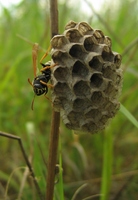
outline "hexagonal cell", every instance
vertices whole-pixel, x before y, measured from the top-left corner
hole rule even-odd
[[[79,112],[84,112],[84,110],[88,109],[91,105],[91,101],[85,98],[85,99],[80,98],[76,98],[73,103],[73,110]]]
[[[66,115],[67,117],[68,113],[70,113],[72,110],[72,102],[68,97],[64,96],[65,97],[61,97],[59,98],[61,102],[62,108],[63,109],[62,112],[64,112]]]
[[[55,51],[52,51],[51,55],[54,62],[54,63],[58,63],[59,65],[59,63],[63,65],[66,65],[66,63],[71,61],[71,60],[68,53],[65,51],[53,50]]]
[[[90,108],[90,109],[86,114],[85,112],[85,117],[88,119],[94,119],[94,121],[99,121],[100,117],[101,119],[101,114],[100,109],[94,108]]]
[[[65,30],[67,30],[71,28],[74,28],[77,24],[77,23],[71,20],[71,21],[68,22],[65,27]]]
[[[69,69],[61,66],[62,67],[58,67],[54,70],[53,74],[57,81],[63,82],[67,82],[69,78],[69,73],[70,73]]]
[[[52,91],[52,102],[55,110],[59,112],[62,107],[61,101],[60,98],[54,95]]]
[[[89,64],[89,63],[94,57],[99,56],[100,56],[99,53],[95,52],[90,52],[85,56],[83,61],[87,64]]]
[[[86,57],[84,56],[88,54],[86,53],[84,48],[83,45],[77,44],[75,44],[70,48],[69,53],[72,57],[79,58],[81,60],[83,60],[83,57]]]
[[[108,101],[107,100],[103,95],[101,91],[94,91],[91,97],[92,104],[93,106],[97,106],[98,105],[99,106],[104,104],[106,102],[104,101]]]
[[[98,73],[94,73],[91,77],[90,79],[91,85],[92,88],[97,87],[98,88],[102,85],[103,81],[103,79],[101,75],[101,74]]]
[[[61,116],[63,121],[67,128],[72,129],[76,129],[74,128],[79,127],[79,125],[78,121],[75,120],[73,121],[72,122],[73,116],[70,116],[70,118],[68,118],[66,112],[65,114],[64,110],[61,110]]]
[[[63,47],[70,42],[68,40],[64,35],[58,35],[54,36],[51,40],[51,47],[56,49],[57,48],[58,49]]]
[[[102,31],[100,30],[94,30],[94,33],[93,34],[97,40],[99,44],[100,44],[104,43],[104,39],[105,37]]]
[[[87,83],[86,81],[81,81],[83,80],[79,81],[76,83],[75,84],[73,87],[74,92],[76,96],[85,97],[89,96],[91,93],[90,92],[90,88]]]
[[[81,34],[84,35],[88,34],[92,34],[93,30],[91,26],[90,26],[85,22],[80,22],[80,24],[79,22],[77,26],[76,26]]]
[[[104,44],[105,44],[111,48],[112,44],[112,43],[111,39],[107,36],[105,36],[104,40]]]
[[[105,110],[109,113],[107,114],[110,115],[111,118],[116,112],[119,108],[120,104],[114,101],[112,102],[113,101],[109,101],[105,104],[104,109]]]
[[[100,56],[96,56],[92,58],[89,62],[89,66],[95,70],[100,71],[102,71],[103,61],[102,57]]]
[[[104,126],[103,125],[103,129],[109,119],[108,113],[107,115],[102,115],[100,121]]]
[[[88,36],[90,37],[86,37],[84,41],[84,46],[87,51],[98,52],[99,50],[99,46],[97,41],[95,37],[93,36]]]
[[[107,78],[114,80],[116,77],[116,73],[114,67],[115,69],[115,65],[110,63],[106,63],[103,65],[102,72],[104,77]]]
[[[80,61],[78,60],[74,63],[72,71],[72,76],[75,77],[79,76],[80,77],[85,78],[88,74],[89,73],[88,68]]]
[[[94,133],[98,132],[98,128],[99,129],[95,123],[91,120],[92,121],[86,122],[85,122],[81,125],[81,129],[86,132]]]
[[[80,32],[75,28],[74,29],[70,29],[65,32],[65,36],[67,37],[70,42],[79,42],[79,41],[82,36]]]
[[[102,53],[102,59],[103,57],[104,61],[108,61],[112,62],[114,60],[114,56],[111,50],[108,46],[104,46]]]
[[[108,95],[109,97],[116,98],[116,95],[118,95],[118,90],[114,84],[115,83],[109,82],[108,83],[108,84],[105,90],[104,89],[104,93]]]
[[[63,97],[61,96],[68,98],[70,98],[71,95],[72,97],[71,92],[71,91],[69,87],[66,82],[62,83],[61,82],[57,82],[55,86],[54,84],[54,90],[55,94],[59,97]]]
[[[120,67],[122,58],[121,55],[115,52],[114,53],[114,57],[115,55],[114,59],[114,63],[115,63],[117,68],[119,68]]]
[[[79,121],[82,115],[81,116],[81,112],[79,112],[71,111],[68,115],[68,119],[73,122],[74,122],[74,124],[78,121]]]
[[[122,78],[120,74],[116,74],[115,84],[118,85],[120,85],[122,82]]]

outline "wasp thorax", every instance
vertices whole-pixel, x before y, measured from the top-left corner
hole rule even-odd
[[[69,128],[74,130],[83,131],[94,133],[99,131],[103,129],[110,118],[114,117],[120,105],[118,99],[121,90],[122,84],[122,70],[119,68],[121,63],[121,55],[111,50],[111,39],[103,34],[102,30],[95,30],[89,25],[85,22],[78,23],[71,21],[66,25],[64,33],[61,35],[57,35],[52,38],[51,43],[52,49],[51,53],[53,62],[59,64],[53,68],[52,83],[54,87],[52,94],[53,105],[56,110],[61,112],[61,116],[65,125]]]

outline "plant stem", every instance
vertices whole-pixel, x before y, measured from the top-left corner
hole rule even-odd
[[[52,200],[53,198],[54,189],[55,179],[55,169],[57,158],[58,143],[59,137],[59,129],[60,117],[59,112],[57,112],[53,111],[52,116],[52,121],[51,128],[50,139],[49,150],[48,167],[47,181],[46,194],[46,200]]]
[[[51,27],[51,38],[55,35],[59,34],[58,33],[58,4],[57,0],[50,0],[50,13]]]
[[[52,115],[52,119],[51,128],[50,137],[49,150],[48,167],[47,183],[46,192],[46,200],[52,200],[53,198],[54,189],[55,177],[55,169],[57,158],[58,145],[59,137],[59,132],[60,118],[60,114],[59,112],[55,112],[53,108]],[[58,34],[58,11],[57,0],[50,0],[50,10],[51,28],[51,39],[54,35]]]

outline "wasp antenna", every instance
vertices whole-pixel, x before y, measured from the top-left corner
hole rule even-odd
[[[26,38],[23,36],[19,34],[16,34],[17,37],[27,42],[28,43],[32,46],[36,43],[30,41]],[[38,50],[39,49],[41,51],[46,52],[46,49],[43,48],[39,46]]]
[[[16,36],[25,41],[31,45],[34,45],[34,43],[30,41],[26,38],[19,34],[16,34]]]

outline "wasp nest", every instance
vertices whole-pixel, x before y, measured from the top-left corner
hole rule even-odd
[[[54,36],[51,41],[52,50],[51,53],[52,57],[52,61],[58,65],[53,68],[52,78],[52,82],[54,86],[52,94],[52,99],[55,110],[61,112],[61,116],[65,125],[69,128],[75,130],[88,132],[95,133],[104,128],[107,122],[110,118],[114,117],[119,107],[118,97],[121,89],[122,81],[122,75],[120,67],[121,61],[121,55],[111,50],[111,39],[103,34],[102,30],[95,30],[92,28],[85,22],[75,23],[77,22],[70,21],[66,26],[63,34]]]

